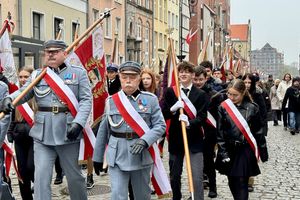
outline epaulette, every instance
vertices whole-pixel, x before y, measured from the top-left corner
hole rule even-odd
[[[141,91],[142,94],[148,95],[154,97],[156,97],[156,95],[150,92],[145,91]]]
[[[82,70],[84,70],[85,72],[86,69],[79,65],[75,65],[71,64],[70,67],[75,68]]]

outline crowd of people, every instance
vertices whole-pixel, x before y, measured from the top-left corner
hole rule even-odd
[[[209,188],[208,197],[217,198],[216,171],[227,176],[229,188],[234,199],[245,200],[249,198],[249,192],[254,190],[254,177],[261,173],[258,163],[268,161],[268,153],[266,137],[268,132],[268,121],[273,121],[273,126],[279,126],[282,119],[284,130],[289,130],[293,136],[300,131],[300,78],[285,74],[282,80],[274,79],[270,74],[267,81],[262,81],[257,73],[236,74],[227,69],[225,76],[220,68],[214,68],[211,62],[205,60],[198,66],[184,60],[178,64],[179,91],[175,86],[163,88],[162,74],[156,73],[148,68],[144,68],[138,63],[129,60],[119,66],[113,63],[107,64],[106,85],[109,96],[106,100],[104,113],[101,121],[95,130],[96,140],[93,158],[93,164],[96,175],[108,170],[112,191],[111,198],[115,200],[129,199],[151,199],[151,193],[156,193],[151,187],[150,180],[157,161],[153,145],[164,145],[165,137],[168,144],[169,177],[172,199],[177,200],[182,198],[181,183],[185,153],[181,125],[185,123],[194,188],[194,200],[204,200],[204,188]],[[71,109],[50,80],[43,79],[20,100],[17,105],[13,105],[13,100],[41,73],[41,69],[34,70],[26,65],[18,71],[20,89],[8,95],[6,83],[0,82],[1,94],[0,111],[11,117],[11,122],[7,132],[8,141],[14,144],[21,179],[19,185],[22,199],[51,200],[51,183],[54,165],[60,167],[57,171],[56,184],[60,184],[64,175],[67,179],[71,200],[87,200],[87,188],[93,188],[92,172],[89,171],[86,184],[77,160],[79,152],[80,139],[92,108],[92,100],[91,85],[86,72],[83,68],[64,63],[66,56],[65,52],[66,44],[58,39],[45,42],[45,63],[54,73],[54,77],[63,80],[64,84],[74,95],[72,100],[78,103],[77,112],[71,114]],[[29,124],[17,106],[27,102],[34,113],[34,124]],[[1,119],[1,135],[5,128]],[[104,167],[107,162],[108,169]]]

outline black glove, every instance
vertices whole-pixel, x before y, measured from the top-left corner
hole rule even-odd
[[[71,141],[73,141],[77,139],[82,130],[83,129],[81,125],[75,122],[74,122],[72,123],[71,123],[67,130],[67,138]]]
[[[9,114],[14,108],[14,106],[12,104],[12,99],[9,97],[4,98],[1,102],[0,100],[0,112],[4,112],[5,114]]]
[[[142,139],[138,139],[135,144],[131,145],[131,150],[129,151],[133,154],[140,154],[144,149],[148,147],[148,144]]]
[[[98,175],[99,177],[100,173],[101,172],[105,171],[103,169],[103,163],[95,162],[96,161],[93,162],[94,170],[97,176]]]

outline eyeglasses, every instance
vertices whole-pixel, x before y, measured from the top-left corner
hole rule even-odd
[[[56,55],[61,51],[63,50],[61,49],[57,49],[59,50],[45,50],[45,54],[48,55],[53,54],[51,55]]]
[[[241,95],[239,94],[233,94],[229,92],[226,93],[228,97],[233,97],[235,99],[239,97]]]

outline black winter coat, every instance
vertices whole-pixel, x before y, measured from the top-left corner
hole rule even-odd
[[[252,149],[245,155],[239,153],[241,152],[237,152],[236,146],[244,146],[250,149],[250,146],[245,138],[223,106],[219,106],[218,111],[217,135],[218,153],[218,158],[216,159],[222,160],[229,157],[232,162],[241,162],[244,158],[240,159],[235,157],[240,156],[248,156],[246,162],[251,162],[247,164],[250,169],[249,176],[257,175],[259,170],[258,167],[254,152]],[[237,106],[237,108],[241,114],[246,120],[255,139],[263,162],[268,160],[268,155],[265,137],[263,131],[263,124],[259,113],[259,109],[257,105],[248,101],[249,100],[244,100],[241,105]],[[245,163],[231,163],[235,166],[238,165],[245,166]]]
[[[300,93],[298,88],[292,86],[288,88],[285,94],[282,105],[282,108],[285,108],[288,100],[288,112],[300,112]]]

